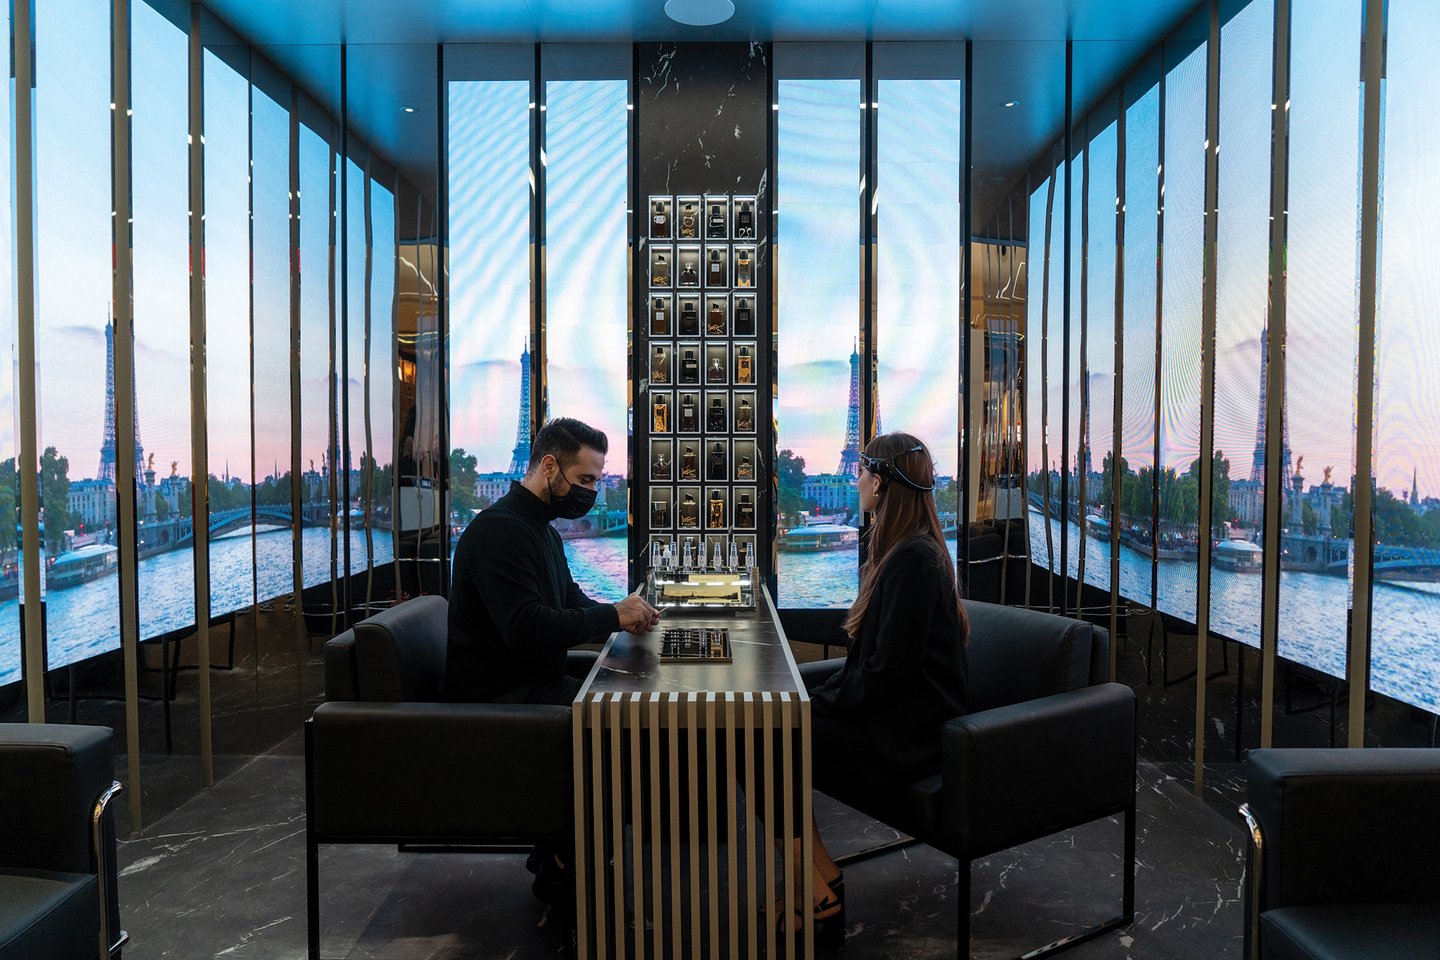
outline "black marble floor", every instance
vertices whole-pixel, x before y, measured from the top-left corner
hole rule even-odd
[[[305,955],[303,765],[294,736],[120,845],[123,924],[133,937],[125,955],[135,959],[216,957],[277,960]],[[564,956],[571,937],[530,894],[522,855],[400,854],[393,846],[339,847],[321,850],[323,956],[388,960]],[[1132,928],[1078,947],[1069,954],[1076,958],[1222,958],[1240,955],[1243,838],[1237,824],[1215,811],[1161,765],[1141,764],[1138,786],[1137,918]],[[973,863],[972,919],[976,957],[1011,956],[1108,917],[1118,910],[1121,830],[1118,820],[1091,825]],[[954,957],[956,861],[931,849],[914,846],[848,866],[846,943],[839,955],[849,958]],[[828,845],[837,856],[895,836],[887,829],[823,797],[817,800],[816,817]]]

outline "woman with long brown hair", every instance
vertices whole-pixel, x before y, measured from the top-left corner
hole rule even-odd
[[[803,667],[811,695],[813,781],[818,791],[843,782],[847,796],[869,791],[882,798],[940,770],[942,725],[965,711],[967,620],[934,498],[935,467],[926,445],[908,433],[890,433],[875,437],[860,456],[859,493],[861,509],[873,517],[862,538],[859,593],[843,624],[849,641],[846,658]],[[817,936],[832,943],[843,940],[844,894],[843,877],[815,831],[813,838],[815,902],[812,906]]]

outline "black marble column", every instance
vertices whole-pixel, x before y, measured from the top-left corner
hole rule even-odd
[[[638,577],[649,567],[645,556],[650,539],[650,366],[648,205],[651,196],[755,196],[755,247],[754,293],[755,336],[729,337],[732,349],[737,339],[754,344],[755,435],[754,480],[730,480],[729,487],[755,487],[757,566],[768,570],[774,531],[768,521],[774,514],[771,303],[769,243],[770,209],[771,61],[768,43],[648,43],[635,45],[635,173],[634,352],[635,410],[632,453],[632,573]],[[679,337],[655,338],[675,346]],[[679,394],[675,376],[666,388]],[[677,446],[677,476],[667,486],[679,488]],[[698,485],[708,488],[703,471]],[[729,502],[733,522],[735,497]]]

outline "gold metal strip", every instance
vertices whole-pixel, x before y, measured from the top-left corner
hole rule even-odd
[[[591,752],[587,766],[587,779],[584,785],[592,798],[594,906],[591,916],[594,925],[595,955],[598,960],[607,960],[609,936],[606,906],[607,882],[605,867],[608,861],[606,840],[605,785],[607,778],[612,779],[604,755],[604,705],[606,694],[592,695],[588,705]],[[583,950],[578,953],[579,960],[587,960],[589,954]],[[583,920],[587,914],[578,911],[577,918]],[[583,929],[589,930],[590,924],[584,923]],[[579,907],[588,906],[582,902]]]
[[[680,784],[681,769],[682,709],[683,700],[679,693],[671,692],[666,697],[665,724],[668,746],[667,756],[669,767],[669,801],[668,806],[670,850],[670,881],[669,885],[671,908],[670,914],[671,946],[669,956],[679,960],[682,947],[682,915],[683,893],[681,873],[681,826],[682,812]],[[690,807],[694,808],[692,791]]]
[[[810,904],[814,902],[813,873],[811,865],[814,861],[813,838],[815,834],[813,823],[811,724],[811,704],[808,698],[800,701],[800,786],[801,816],[800,831],[802,848],[801,862],[798,866],[800,878],[800,904]],[[811,910],[802,910],[803,919],[804,956],[808,958],[815,956],[813,917]]]
[[[133,300],[133,208],[131,188],[131,95],[129,0],[112,0],[112,32],[112,180],[114,261],[112,279],[114,330],[114,377],[121,385],[134,383],[135,363]],[[140,739],[138,705],[138,633],[137,504],[134,391],[125,388],[115,390],[117,531],[119,542],[119,625],[124,675],[129,810],[132,833],[141,830]]]
[[[1384,43],[1384,4],[1378,0],[1367,0],[1366,9],[1363,70],[1364,124],[1362,133],[1361,230],[1356,461],[1356,480],[1354,486],[1354,529],[1355,559],[1348,678],[1349,686],[1348,747],[1363,747],[1371,623],[1373,546],[1374,388],[1378,284],[1379,202],[1381,164],[1380,123]]]
[[[32,8],[30,0],[13,3],[13,37],[23,40],[12,44],[16,90],[27,94],[11,98],[14,106],[17,335],[19,366],[17,382],[20,435],[18,441],[20,455],[17,469],[20,489],[21,517],[23,639],[28,722],[45,723],[44,685],[45,641],[41,604],[38,469],[37,394],[35,324],[35,197],[33,96],[34,80]]]
[[[762,907],[775,903],[775,843],[776,796],[774,770],[775,704],[772,692],[766,691],[761,694],[761,734],[760,759],[764,801],[757,818],[763,826],[760,848],[763,859],[764,903],[752,903],[751,918],[769,918],[764,924],[766,932],[766,957],[776,957],[776,917]],[[752,901],[759,900],[752,895]],[[788,907],[792,901],[786,901]]]
[[[191,441],[191,511],[198,678],[200,752],[203,784],[208,787],[214,784],[212,721],[212,691],[210,661],[210,589],[208,511],[208,420],[205,288],[204,117],[204,57],[201,4],[195,1],[190,7],[190,33],[188,38],[189,140],[189,262]]]
[[[614,953],[618,960],[623,960],[628,954],[626,943],[625,891],[624,882],[625,860],[624,836],[625,810],[623,801],[622,694],[615,693],[610,696],[608,718],[611,754],[609,764],[609,775],[612,805],[609,815],[611,830],[611,842],[610,857],[612,865],[613,921]]]
[[[734,692],[725,692],[725,707],[724,740],[726,748],[726,764],[725,791],[727,799],[728,832],[726,840],[727,854],[730,957],[734,960],[740,959],[739,894],[739,866],[738,851],[739,835],[737,765],[737,751],[740,745],[738,730],[740,726],[740,707]],[[712,898],[717,893],[712,890]]]
[[[644,694],[636,692],[627,692],[625,696],[629,709],[630,737],[631,752],[628,764],[630,772],[631,875],[632,882],[631,903],[633,919],[633,950],[636,960],[645,960],[646,954],[644,930],[645,893],[644,827],[645,809],[641,769],[642,759],[642,705]],[[623,929],[616,935],[623,936]]]
[[[755,760],[756,749],[755,740],[756,727],[755,695],[747,690],[743,695],[743,725],[736,735],[744,756],[744,790],[746,798],[746,814],[744,826],[745,840],[744,848],[746,889],[743,903],[748,952],[747,957],[758,957],[758,935],[756,920],[760,906],[757,885],[757,844],[759,834],[757,821],[764,811],[757,813],[755,800],[763,793],[757,787]]]
[[[701,800],[698,771],[701,760],[698,731],[699,720],[698,697],[693,690],[685,695],[687,744],[689,752],[687,767],[688,785],[687,804],[689,811],[688,837],[690,902],[687,929],[690,939],[692,960],[700,960],[703,925],[701,907],[700,862],[702,843],[699,819]],[[707,783],[713,783],[713,778],[707,777]],[[707,817],[712,823],[714,818]]]
[[[796,795],[795,760],[793,746],[796,721],[796,697],[788,692],[781,695],[781,762],[785,777],[781,779],[783,793],[781,815],[782,827],[783,893],[786,903],[794,903],[797,894],[794,844],[796,839],[793,807]],[[787,960],[794,957],[794,936],[785,936],[784,941],[784,952]]]
[[[717,741],[717,692],[708,690],[705,695],[705,718],[706,772],[708,780],[707,827],[707,877],[709,958],[718,958],[720,950],[719,880],[718,823],[723,813],[722,791],[725,781],[720,775],[720,760],[716,751]]]
[[[653,691],[648,694],[648,727],[645,738],[650,755],[650,807],[646,818],[649,823],[650,845],[650,875],[652,922],[652,948],[655,958],[665,957],[665,936],[662,857],[663,851],[663,816],[662,800],[661,739],[662,734],[660,706],[662,694]],[[638,821],[633,829],[638,834],[642,832]],[[636,756],[634,763],[638,766],[640,757]]]
[[[1206,729],[1208,658],[1212,543],[1210,534],[1212,514],[1215,376],[1216,362],[1215,351],[1218,211],[1220,40],[1219,0],[1209,0],[1210,26],[1207,75],[1207,103],[1204,204],[1204,262],[1202,286],[1201,383],[1199,542],[1196,621],[1196,672],[1194,789],[1198,796],[1203,792]]]
[[[586,702],[578,699],[572,706],[572,748],[574,847],[575,864],[576,956],[582,960],[589,960],[589,873],[591,858],[587,845],[591,839],[587,814],[587,800],[594,774],[593,760],[585,755]]]
[[[1266,460],[1263,479],[1264,486],[1262,598],[1260,646],[1260,747],[1269,748],[1273,743],[1275,670],[1278,645],[1279,599],[1281,583],[1280,557],[1283,504],[1284,466],[1280,452],[1284,444],[1285,343],[1287,318],[1288,286],[1286,270],[1288,223],[1288,160],[1290,81],[1290,0],[1275,0],[1274,28],[1269,265],[1269,307],[1266,336]]]

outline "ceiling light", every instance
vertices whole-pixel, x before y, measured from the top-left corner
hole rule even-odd
[[[666,15],[678,23],[693,26],[709,26],[725,22],[734,15],[735,7],[732,0],[666,0],[664,7]]]
[[[416,108],[409,105],[405,105],[401,107],[403,112],[408,114],[412,114],[416,112]]]
[[[1016,100],[1007,100],[1001,105],[1005,108],[1013,108],[1019,106],[1020,102]]]

